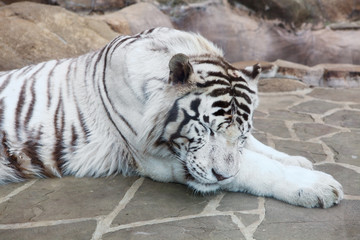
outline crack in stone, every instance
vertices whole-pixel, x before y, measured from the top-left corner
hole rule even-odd
[[[144,178],[138,178],[127,191],[122,199],[119,203],[114,209],[114,210],[107,215],[99,218],[97,222],[97,226],[93,234],[92,239],[93,240],[100,240],[102,237],[102,235],[108,232],[110,228],[111,224],[120,211],[124,209],[128,203],[132,200],[135,194],[140,187],[144,181]]]
[[[0,230],[17,229],[25,229],[39,227],[56,226],[54,225],[68,224],[82,222],[92,220],[98,220],[98,217],[94,217],[90,218],[78,218],[74,219],[56,220],[52,220],[33,222],[20,223],[8,224],[0,224]]]
[[[13,197],[25,190],[27,189],[34,184],[37,180],[32,180],[34,181],[30,181],[19,187],[14,190],[8,194],[4,197],[0,198],[0,204],[9,200]]]

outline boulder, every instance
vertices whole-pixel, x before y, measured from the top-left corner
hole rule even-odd
[[[60,6],[73,11],[81,11],[85,10],[92,11],[99,11],[114,10],[123,8],[136,2],[135,0],[50,0],[51,3],[60,5]]]
[[[252,18],[246,15],[237,14],[236,11],[222,4],[216,3],[206,3],[202,4],[190,5],[186,8],[181,8],[179,12],[175,14],[177,17],[173,19],[173,23],[177,28],[189,31],[198,32],[219,46],[224,50],[225,56],[228,60],[233,62],[237,61],[254,60],[266,60],[270,58],[266,55],[269,53],[269,47],[272,43],[272,39],[269,33],[271,29],[268,24],[261,20]]]
[[[53,59],[73,57],[101,48],[117,35],[106,23],[92,19],[81,17],[58,6],[52,6],[28,2],[21,2],[3,6],[0,10],[0,71],[4,70],[8,70],[43,61]]]
[[[308,85],[300,81],[292,79],[284,78],[262,78],[264,79],[260,79],[258,84],[258,88],[260,92],[284,92],[300,90],[307,88],[308,88]]]
[[[259,84],[263,91],[273,91],[277,90],[280,91],[292,88],[300,89],[302,87],[299,81],[308,86],[335,87],[344,87],[348,88],[355,87],[360,87],[360,65],[344,64],[321,64],[311,67],[283,60],[278,60],[273,62],[268,62],[260,61],[263,71],[261,75],[261,79]],[[257,61],[246,61],[242,62],[238,62],[232,64],[238,68],[243,68],[255,64]],[[291,87],[285,86],[286,85],[291,85]]]
[[[301,26],[304,22],[308,22],[312,23],[317,22],[335,22],[344,21],[357,16],[360,9],[360,2],[352,0],[301,0],[303,1],[295,0],[261,0],[257,1],[251,0],[230,0],[230,2],[244,5],[256,12],[259,16],[263,16],[269,19],[280,19],[289,23],[294,23],[295,26]]]
[[[172,22],[169,17],[160,11],[157,7],[150,3],[138,3],[125,8],[121,10],[115,12],[102,15],[93,16],[94,19],[99,20],[105,21],[113,30],[119,33],[126,34],[135,34],[150,28],[159,27],[166,27],[173,28]]]
[[[360,64],[360,31],[354,30],[338,31],[334,31],[328,28],[315,31],[310,28],[295,30],[286,27],[283,23],[276,21],[266,21],[248,15],[248,13],[227,6],[220,3],[202,3],[180,8],[173,18],[173,23],[177,28],[200,33],[224,49],[225,57],[232,62],[250,60],[255,60],[274,61],[278,59],[283,59],[289,61],[311,66],[322,63],[337,63]]]

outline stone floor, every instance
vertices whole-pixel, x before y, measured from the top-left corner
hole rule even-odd
[[[315,163],[315,168],[331,174],[344,185],[345,198],[339,205],[329,209],[307,209],[286,204],[276,200],[239,193],[222,192],[215,195],[198,196],[184,185],[159,183],[143,178],[118,176],[104,179],[76,179],[69,177],[61,179],[35,180],[20,184],[12,184],[0,186],[0,240],[19,239],[147,239],[247,239],[270,240],[294,239],[319,240],[360,239],[360,89],[329,89],[315,88],[294,92],[261,94],[261,103],[256,113],[254,134],[263,142],[287,153],[306,156]]]

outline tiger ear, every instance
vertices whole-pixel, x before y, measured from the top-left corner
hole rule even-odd
[[[260,74],[262,71],[262,69],[259,63],[256,64],[252,66],[246,67],[245,70],[246,71],[248,76],[255,80],[258,80],[260,76]]]
[[[193,71],[192,67],[189,61],[189,57],[184,54],[180,53],[175,55],[170,59],[169,64],[170,73],[169,76],[169,83],[176,84],[182,84],[186,83],[189,77]]]

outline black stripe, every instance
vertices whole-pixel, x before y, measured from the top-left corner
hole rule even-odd
[[[217,107],[224,108],[228,108],[231,104],[231,102],[225,101],[217,101],[213,103],[212,106],[213,108]]]
[[[12,74],[8,74],[7,78],[4,80],[0,87],[0,93],[6,88],[9,83],[12,76],[13,76],[13,72]]]
[[[77,135],[75,127],[73,124],[71,127],[71,136],[72,134],[70,145],[74,147],[75,146],[77,146],[78,134]],[[73,150],[74,152],[74,149]]]
[[[54,120],[55,140],[54,150],[52,154],[53,155],[53,159],[57,164],[58,169],[61,174],[62,172],[62,167],[64,163],[64,161],[62,158],[64,154],[63,152],[64,148],[63,136],[64,132],[65,123],[63,106],[61,89],[60,92],[58,104],[55,113]],[[59,124],[59,119],[61,116],[60,122]]]
[[[2,137],[1,142],[0,150],[2,150],[0,153],[0,155],[5,157],[5,158],[8,162],[7,166],[14,170],[15,177],[21,179],[19,180],[26,178],[25,174],[22,171],[22,169],[20,165],[17,160],[19,160],[12,154],[11,154],[5,132],[3,131],[0,133],[1,139]],[[5,181],[8,179],[4,179]]]
[[[224,109],[220,109],[215,112],[211,114],[215,116],[220,116],[231,115],[231,109],[230,109],[226,111]]]
[[[105,51],[104,63],[103,72],[103,76],[102,81],[105,93],[105,95],[110,104],[112,108],[120,118],[127,126],[135,136],[137,136],[137,132],[135,130],[131,125],[125,118],[124,116],[117,111],[116,110],[114,107],[114,105],[109,97],[107,87],[105,78],[106,76],[107,58],[108,53],[110,49],[108,48],[106,52]],[[101,95],[100,87],[99,90],[99,91]],[[106,108],[105,104],[104,107]],[[116,128],[118,129],[117,126]],[[112,122],[114,122],[113,120]]]
[[[100,97],[101,100],[106,113],[108,118],[111,122],[121,137],[129,151],[131,150],[131,146],[125,137],[121,132],[120,130],[115,123],[110,114],[110,113],[106,107],[104,99],[101,93],[100,86],[98,86],[98,90]],[[107,49],[105,56],[105,62],[103,70],[103,82],[105,79],[106,59],[106,57],[108,53],[109,49]],[[99,55],[98,59],[99,59],[103,52],[105,48],[99,53]],[[98,64],[96,64],[95,67],[94,72],[95,72]],[[93,74],[94,79],[93,79],[95,82],[95,73]]]
[[[51,91],[51,81],[54,79],[52,79],[55,68],[58,66],[59,62],[58,59],[55,64],[51,70],[50,71],[48,75],[47,82],[47,108],[49,109],[51,105],[52,96]]]
[[[30,88],[31,96],[31,101],[29,105],[27,113],[25,118],[24,125],[25,129],[27,129],[29,123],[33,113],[34,107],[36,101],[36,97],[35,86],[34,88],[37,79],[35,77],[46,65],[46,63],[44,63],[37,71],[32,74],[32,76],[28,79],[33,79],[33,81]]]
[[[36,99],[36,94],[34,89],[35,81],[36,80],[34,80],[30,88],[31,96],[31,101],[29,105],[29,106],[25,119],[24,123],[25,129],[27,129],[30,119],[32,116],[33,112]]]
[[[224,95],[229,94],[231,93],[231,89],[229,88],[217,88],[219,89],[214,89],[211,93],[207,94],[212,97],[218,97]]]
[[[236,101],[234,101],[238,108],[244,111],[248,114],[252,113],[251,112],[250,108],[246,105],[242,103],[239,103],[235,98],[234,100]]]
[[[2,128],[2,123],[4,119],[5,106],[4,103],[3,99],[0,99],[0,131]]]
[[[207,81],[203,83],[199,83],[195,84],[198,86],[196,87],[203,88],[210,87],[216,85],[222,85],[229,86],[229,83],[222,80],[220,80],[216,79],[218,80],[213,80]]]
[[[233,96],[243,98],[241,99],[245,99],[245,101],[249,104],[253,103],[252,102],[250,97],[246,94],[242,92],[237,90],[233,90],[233,94],[234,92]]]
[[[232,78],[230,76],[226,75],[225,74],[221,72],[217,72],[211,71],[212,72],[208,72],[208,77],[216,77],[226,79],[229,83],[226,84],[229,85],[230,82],[231,84]]]
[[[17,139],[20,140],[20,129],[21,131],[20,124],[20,120],[22,111],[26,97],[26,89],[27,81],[24,81],[23,85],[22,86],[18,100],[16,109],[15,114],[15,127]]]
[[[256,94],[256,92],[252,90],[247,86],[242,84],[236,84],[232,87],[236,88],[240,88],[245,90],[252,94]]]

